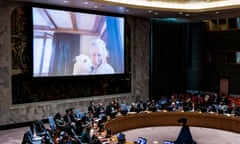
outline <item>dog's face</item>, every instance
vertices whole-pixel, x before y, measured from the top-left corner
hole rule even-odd
[[[75,61],[73,72],[73,74],[91,74],[93,72],[94,68],[90,58],[88,56],[84,55],[79,55],[75,57],[76,63]]]

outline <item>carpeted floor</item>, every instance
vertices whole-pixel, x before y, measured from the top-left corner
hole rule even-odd
[[[27,131],[28,127],[24,127],[20,128],[12,129],[5,130],[1,130],[0,133],[0,143],[3,144],[21,144],[24,133],[25,132]]]
[[[125,134],[128,141],[136,141],[139,136],[142,137],[146,138],[148,142],[148,144],[152,144],[155,140],[156,141],[160,144],[162,144],[164,140],[168,140],[173,141],[178,138],[177,137],[181,128],[182,127],[175,126],[171,126],[167,127],[150,127],[131,130],[121,132]],[[190,127],[190,130],[193,138],[197,143],[198,144],[240,144],[240,134],[231,132],[213,129],[194,127]],[[1,130],[0,133],[0,144],[21,144],[22,138],[24,133],[28,128],[29,127],[24,127],[22,128],[11,129],[5,130]]]
[[[160,144],[162,144],[164,140],[172,141],[176,140],[180,131],[181,127],[177,126],[171,126],[167,127],[151,127],[136,129],[122,132],[126,135],[126,139],[130,141],[136,141],[139,136],[147,139],[148,144],[152,144],[155,140],[156,141]],[[219,130],[206,128],[194,127],[190,127],[190,130],[193,138],[197,143],[198,144],[240,144],[240,134],[236,133]]]

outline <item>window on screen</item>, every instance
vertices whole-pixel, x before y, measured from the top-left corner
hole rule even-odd
[[[236,63],[240,64],[240,52],[236,52]]]

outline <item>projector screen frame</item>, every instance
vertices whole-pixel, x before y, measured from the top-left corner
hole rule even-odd
[[[87,78],[96,78],[96,77],[101,79],[108,78],[125,78],[129,76],[128,60],[127,57],[128,57],[126,43],[126,16],[121,14],[111,13],[97,11],[81,9],[77,8],[62,7],[58,6],[48,5],[31,3],[29,7],[30,7],[32,22],[32,28],[31,33],[29,36],[31,37],[29,41],[31,44],[32,48],[30,49],[31,53],[30,57],[30,65],[32,66],[30,69],[30,71],[32,78],[36,79],[43,78],[71,78],[69,79],[76,78],[84,79]],[[123,70],[120,74],[119,72],[112,74],[95,74],[71,75],[61,75],[41,76],[35,76],[34,73],[34,55],[33,45],[34,46],[33,38],[34,40],[34,30],[33,17],[33,13],[32,9],[35,8],[39,8],[56,10],[73,12],[76,13],[85,13],[95,15],[99,15],[113,17],[118,17],[123,19],[123,38],[122,36],[123,44],[123,55],[122,60],[123,60],[122,64]]]

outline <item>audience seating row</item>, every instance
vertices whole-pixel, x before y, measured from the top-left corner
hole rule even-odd
[[[118,105],[116,110],[113,115],[110,114],[108,119],[112,119],[119,116],[124,116],[132,114],[137,114],[142,112],[140,111],[151,112],[160,112],[165,110],[170,111],[179,111],[178,109],[182,106],[182,110],[186,112],[194,110],[194,106],[197,106],[192,104],[186,107],[185,101],[190,97],[187,95],[183,97],[178,96],[177,102],[173,103],[170,98],[165,101],[168,102],[160,107],[160,105],[158,101],[155,102],[154,100],[149,100],[144,103],[144,109],[140,110],[139,109],[139,105],[143,104],[141,100],[138,102],[129,104],[121,103],[117,103]],[[44,141],[48,141],[48,143],[52,144],[53,142],[52,137],[50,133],[56,130],[57,127],[54,116],[48,116],[49,129],[45,128],[44,125],[41,120],[34,121],[29,130],[24,134],[24,138],[23,141],[29,141],[29,143],[38,144],[39,142],[41,143]],[[199,97],[195,95],[191,97],[192,99],[192,103],[196,104],[198,98],[200,103],[199,108],[200,112],[208,112],[208,106],[210,105],[205,105],[203,104],[205,99],[201,96]],[[84,112],[77,108],[78,109],[74,109],[74,114],[77,119],[82,120],[84,116],[90,112],[91,111]],[[112,106],[110,105],[112,104],[106,105],[105,110],[106,110],[104,114],[101,114],[96,117],[95,117],[94,121],[98,122],[104,118],[106,118],[108,106]],[[74,129],[71,129],[71,133],[72,133],[74,138],[78,141],[79,144],[84,143],[81,141],[81,137],[80,135],[76,133]],[[238,103],[240,108],[240,98],[231,97],[227,97],[230,102],[230,103],[235,102],[236,103]],[[42,126],[42,130],[40,130],[41,128]],[[228,105],[231,106],[230,104]]]

